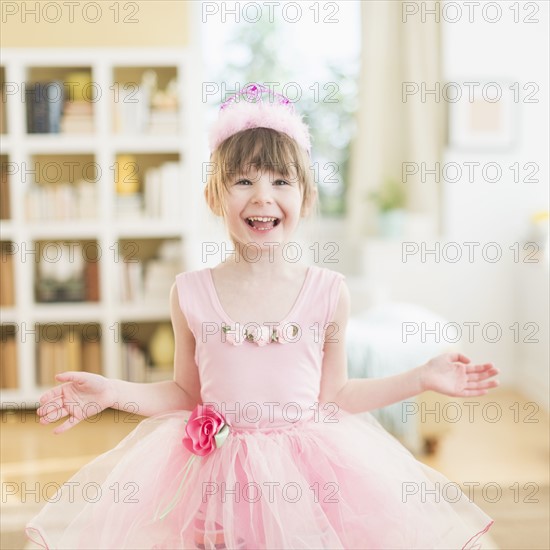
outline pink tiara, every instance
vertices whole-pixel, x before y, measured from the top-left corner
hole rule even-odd
[[[311,148],[310,137],[308,128],[288,98],[278,93],[272,91],[263,85],[254,83],[247,86],[229,98],[221,105],[218,118],[211,129],[209,138],[210,150],[214,151],[221,143],[231,136],[243,130],[254,128],[269,128],[286,134],[296,141],[301,147],[309,153]]]

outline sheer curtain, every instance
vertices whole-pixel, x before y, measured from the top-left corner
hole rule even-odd
[[[446,136],[446,120],[445,103],[439,95],[421,94],[422,90],[427,91],[442,87],[441,23],[436,23],[433,16],[426,16],[423,23],[420,14],[407,15],[404,1],[391,1],[361,2],[362,34],[357,137],[352,145],[347,205],[346,231],[351,242],[359,244],[367,237],[377,235],[377,208],[366,197],[368,193],[376,189],[389,177],[404,182],[407,194],[407,219],[404,237],[413,238],[418,235],[420,221],[424,235],[437,236],[440,230],[440,185],[433,174],[426,174],[425,170],[434,170],[436,162],[441,162]]]

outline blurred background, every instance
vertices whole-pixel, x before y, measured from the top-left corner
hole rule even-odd
[[[496,520],[484,548],[515,549],[549,548],[549,411],[548,84],[548,2],[311,1],[270,3],[157,0],[128,2],[2,2],[0,158],[1,278],[1,548],[25,548],[23,526],[61,484],[92,458],[116,445],[141,419],[132,412],[108,411],[57,438],[35,421],[36,402],[59,371],[82,370],[140,382],[170,379],[173,344],[167,296],[176,273],[217,265],[231,248],[222,224],[207,210],[202,193],[209,168],[208,129],[226,97],[252,82],[262,82],[294,102],[312,131],[312,167],[320,198],[318,215],[304,222],[296,236],[302,261],[343,272],[352,293],[352,312],[347,335],[349,375],[353,377],[380,377],[411,369],[440,353],[458,350],[476,362],[492,362],[501,369],[501,387],[482,398],[459,400],[429,394],[373,412],[384,426],[421,459],[457,483]]]

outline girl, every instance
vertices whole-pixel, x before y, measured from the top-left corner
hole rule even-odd
[[[176,341],[174,381],[151,384],[131,383],[82,372],[66,372],[56,377],[63,384],[43,394],[37,413],[44,424],[65,416],[68,419],[53,432],[62,433],[84,419],[86,411],[137,404],[140,414],[148,417],[114,449],[100,456],[76,474],[26,527],[28,536],[46,548],[267,549],[471,549],[493,521],[458,489],[449,497],[448,480],[413,457],[369,415],[355,415],[433,390],[450,396],[469,397],[482,395],[497,384],[493,364],[473,364],[461,354],[443,354],[408,372],[380,380],[348,380],[346,372],[345,331],[350,308],[350,294],[340,272],[288,262],[284,251],[302,217],[307,216],[316,205],[316,191],[309,168],[309,131],[287,99],[259,85],[250,85],[224,103],[211,135],[213,172],[204,191],[210,210],[223,218],[235,248],[235,256],[214,267],[178,274],[171,293],[171,314]]]

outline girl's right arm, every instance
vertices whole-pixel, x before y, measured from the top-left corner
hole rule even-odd
[[[175,337],[174,380],[155,383],[136,383],[115,379],[109,379],[97,374],[81,372],[68,372],[57,375],[55,379],[65,383],[44,393],[40,399],[40,406],[37,410],[41,423],[47,424],[68,416],[67,420],[55,429],[54,433],[62,433],[86,418],[94,415],[109,407],[133,412],[143,416],[150,416],[173,410],[192,410],[200,401],[200,383],[197,366],[194,360],[195,346],[195,339],[180,308],[176,284],[173,284],[170,294],[171,316]]]

